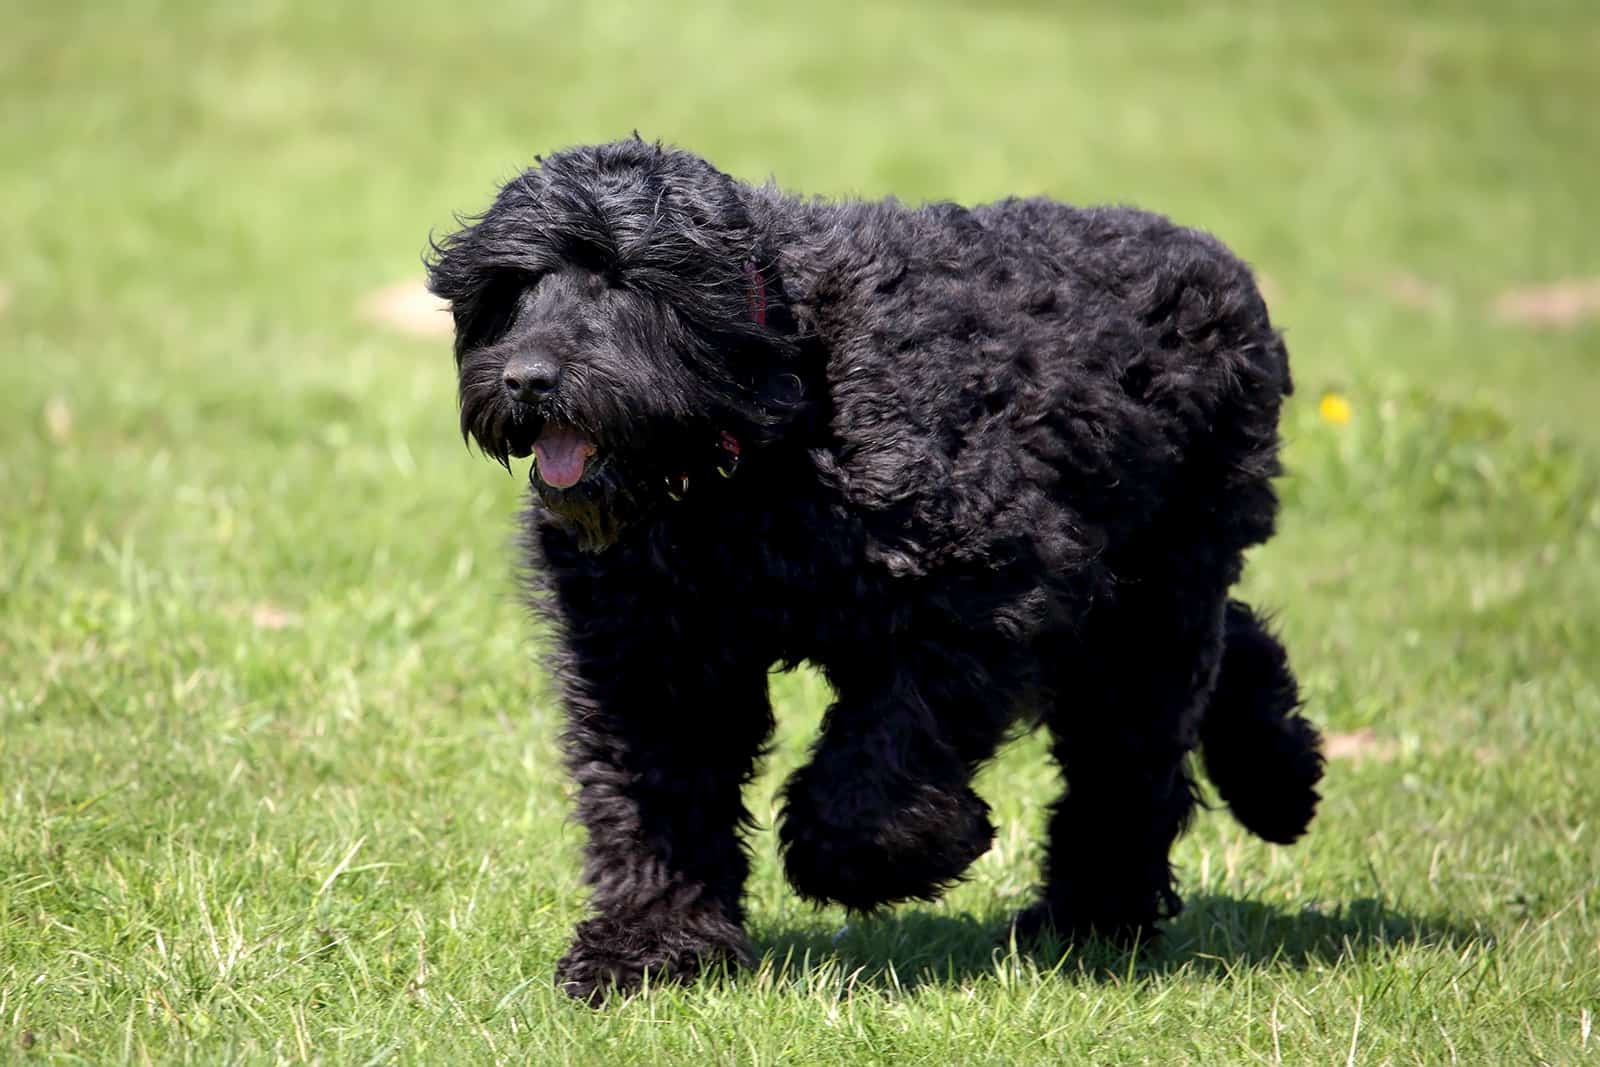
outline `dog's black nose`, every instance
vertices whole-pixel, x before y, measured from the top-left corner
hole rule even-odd
[[[542,355],[513,356],[505,365],[502,378],[506,391],[519,401],[530,403],[548,395],[555,390],[560,378],[560,365],[556,360]]]

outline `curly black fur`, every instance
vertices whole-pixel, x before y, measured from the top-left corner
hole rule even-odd
[[[747,814],[740,797],[772,728],[766,676],[773,664],[818,663],[837,693],[809,762],[785,787],[781,833],[787,877],[801,895],[862,908],[937,895],[989,846],[993,827],[970,779],[1014,725],[1046,724],[1070,786],[1052,816],[1045,888],[1018,931],[1144,936],[1180,907],[1167,857],[1196,800],[1185,757],[1199,745],[1224,797],[1247,826],[1274,840],[1293,840],[1311,818],[1322,764],[1282,649],[1229,594],[1245,551],[1273,533],[1279,408],[1291,387],[1286,354],[1247,268],[1213,238],[1140,211],[1014,199],[982,207],[805,201],[736,182],[694,155],[636,140],[560,152],[505,186],[489,210],[435,247],[429,283],[455,311],[463,431],[498,461],[538,453],[526,530],[536,606],[550,622],[568,719],[564,745],[588,837],[586,873],[594,911],[557,969],[563,987],[583,998],[750,957],[741,921]],[[537,358],[549,386],[531,395],[507,368]]]

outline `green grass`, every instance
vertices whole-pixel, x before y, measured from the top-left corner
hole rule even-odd
[[[0,204],[6,205],[0,307],[0,1062],[226,1061],[606,1063],[1557,1062],[1600,1059],[1600,323],[1543,330],[1496,319],[1493,298],[1505,287],[1600,275],[1595,159],[1600,159],[1600,20],[1587,2],[1111,5],[849,3],[551,4],[12,3],[0,10]],[[841,912],[805,908],[781,885],[770,834],[757,834],[751,929],[767,958],[756,974],[653,993],[595,1014],[553,991],[551,967],[581,909],[574,826],[553,744],[558,714],[531,658],[535,634],[514,596],[508,541],[522,484],[469,454],[457,438],[448,345],[375,328],[355,310],[372,288],[416,276],[425,239],[541,150],[638,130],[695,147],[737,174],[819,193],[981,200],[1012,191],[1141,203],[1218,232],[1268,275],[1301,387],[1286,419],[1290,466],[1281,536],[1253,558],[1247,595],[1277,610],[1317,721],[1367,748],[1333,764],[1315,832],[1288,851],[1253,842],[1221,812],[1202,819],[1176,852],[1190,906],[1161,946],[1131,956],[1089,951],[1058,961],[993,951],[991,928],[1028,899],[1054,776],[1035,738],[1016,744],[984,779],[1002,822],[996,846],[946,901],[846,927]],[[770,826],[776,786],[801,757],[827,694],[814,674],[775,678],[781,743],[748,801]],[[1348,425],[1318,416],[1325,390],[1350,398]],[[1420,307],[1392,279],[1405,274],[1435,287]]]

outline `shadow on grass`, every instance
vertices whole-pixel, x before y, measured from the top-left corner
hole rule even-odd
[[[1489,939],[1489,934],[1435,918],[1400,913],[1377,899],[1360,899],[1330,910],[1311,908],[1288,912],[1254,901],[1218,896],[1198,896],[1155,943],[1130,948],[1097,941],[1071,946],[1050,943],[1019,947],[1013,957],[1000,918],[939,915],[910,910],[852,922],[841,930],[811,929],[758,933],[754,946],[778,978],[795,983],[829,977],[856,987],[908,990],[932,983],[958,984],[1021,966],[1089,980],[1110,981],[1188,971],[1223,977],[1243,967],[1300,967],[1358,962],[1375,953],[1398,947],[1440,948],[1454,952]]]

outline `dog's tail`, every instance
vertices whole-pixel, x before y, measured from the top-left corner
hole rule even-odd
[[[1201,723],[1200,740],[1206,773],[1240,823],[1257,835],[1274,843],[1289,844],[1306,831],[1320,799],[1316,787],[1322,776],[1324,763],[1319,732],[1299,713],[1299,691],[1284,648],[1247,604],[1231,600],[1226,607],[1226,644],[1217,681]]]

